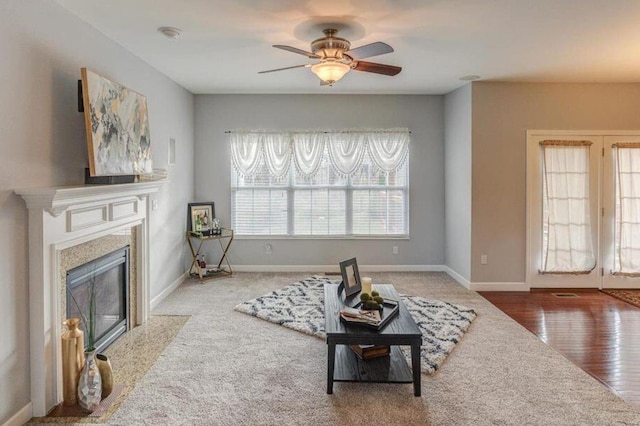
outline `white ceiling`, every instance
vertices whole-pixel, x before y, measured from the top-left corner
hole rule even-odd
[[[444,94],[464,84],[460,77],[476,73],[487,81],[566,82],[640,82],[640,0],[315,0],[57,0],[60,4],[193,93],[375,93]],[[309,50],[309,42],[322,36],[319,29],[329,22],[337,22],[354,47],[381,40],[393,46],[396,52],[367,60],[404,67],[403,72],[394,77],[352,71],[332,87],[320,87],[318,79],[306,68],[263,74],[258,71],[313,62],[303,56],[273,48],[272,44],[283,44]],[[184,30],[179,40],[170,40],[156,31],[159,26],[173,26]]]

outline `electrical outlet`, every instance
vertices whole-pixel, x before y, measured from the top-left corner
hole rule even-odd
[[[153,199],[155,200],[152,200],[152,210],[158,210],[159,206],[159,203],[157,199]]]
[[[481,255],[481,263],[482,265],[486,265],[488,263],[488,259],[486,254],[482,254],[484,255]]]
[[[265,247],[265,254],[270,255],[272,254],[272,248],[271,244],[266,244]]]
[[[393,246],[392,251],[393,254],[396,255],[399,253],[398,246]]]

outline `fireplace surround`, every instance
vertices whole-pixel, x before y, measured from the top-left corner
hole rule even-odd
[[[134,323],[139,324],[146,322],[150,308],[149,273],[149,215],[151,209],[149,195],[159,190],[164,181],[156,181],[117,185],[87,185],[52,188],[32,188],[14,191],[26,201],[29,217],[29,291],[31,398],[34,416],[43,416],[63,399],[60,337],[62,333],[63,309],[66,303],[61,293],[61,277],[63,269],[63,252],[70,248],[128,231],[135,234],[131,248],[130,262],[135,282]]]

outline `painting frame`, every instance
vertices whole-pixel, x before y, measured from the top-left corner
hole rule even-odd
[[[340,262],[340,269],[343,281],[345,296],[348,297],[352,296],[361,291],[362,285],[358,267],[356,257]]]
[[[152,164],[147,100],[145,96],[86,68],[81,68],[81,82],[90,176],[109,176],[149,174],[153,172]]]
[[[213,220],[215,217],[215,207],[214,202],[196,202],[192,203],[188,203],[187,210],[187,230],[192,234],[205,236],[209,236],[213,234]],[[201,220],[198,222],[198,217]]]

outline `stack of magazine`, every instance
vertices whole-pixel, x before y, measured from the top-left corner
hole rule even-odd
[[[379,310],[362,310],[355,308],[345,307],[340,311],[340,315],[342,319],[349,323],[365,324],[368,325],[376,326],[380,325],[382,319]]]

